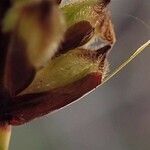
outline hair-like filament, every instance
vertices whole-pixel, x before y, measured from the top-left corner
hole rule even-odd
[[[143,52],[146,47],[150,46],[150,40],[149,40],[145,43],[134,52],[129,58],[118,67],[107,77],[104,79],[101,85],[102,85],[108,81],[118,73],[125,67],[129,64],[127,63],[129,63],[134,60],[135,57],[136,59],[136,55],[137,56],[142,52]]]

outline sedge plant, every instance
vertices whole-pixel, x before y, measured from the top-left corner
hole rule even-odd
[[[120,67],[107,77],[108,67],[107,57],[109,53],[116,41],[115,34],[110,14],[106,6],[110,3],[110,0],[74,0],[62,5],[61,0],[1,0],[0,3],[0,150],[8,150],[11,131],[11,126],[16,126],[20,125],[59,109],[77,100],[87,93],[106,82],[126,65],[138,54],[146,47],[149,45],[150,41],[143,45],[131,58],[120,66]]]

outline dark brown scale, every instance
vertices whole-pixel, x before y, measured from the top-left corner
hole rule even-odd
[[[4,18],[6,13],[11,6],[11,4],[10,0],[1,0],[0,3],[0,124],[6,124],[4,123],[8,121],[6,120],[10,120],[10,117],[6,116],[5,114],[5,110],[7,107],[7,105],[10,100],[10,96],[7,90],[4,88],[3,83],[4,71],[5,67],[6,57],[8,49],[9,40],[10,34],[4,34],[2,31],[2,24],[3,18]]]
[[[42,115],[48,114],[48,113],[63,107],[64,106],[76,100],[82,96],[86,93],[91,90],[97,86],[101,83],[101,75],[98,73],[93,73],[89,74],[83,78],[70,84],[63,87],[58,88],[51,90],[47,92],[40,93],[34,94],[29,94],[21,96],[15,97],[14,97],[9,105],[8,105],[6,113],[8,117],[10,116],[11,120],[10,118],[9,122],[12,125],[20,125],[25,123],[37,117],[44,116]],[[12,119],[11,117],[12,115]]]
[[[5,15],[7,11],[11,6],[11,4],[10,0],[1,0],[0,3],[0,91],[3,87],[3,82],[4,70],[5,62],[7,51],[9,40],[9,36],[11,35],[7,34],[4,34],[2,31],[2,22]]]
[[[64,38],[64,40],[60,46],[60,47],[57,54],[58,55],[65,53],[70,50],[72,49],[76,49],[74,48],[79,47],[85,44],[91,39],[94,34],[94,30],[90,23],[87,21],[81,21],[71,26],[66,32]]]
[[[11,98],[8,92],[9,91],[7,91],[3,89],[3,91],[1,88],[0,93],[0,124],[5,123],[12,119],[11,115],[10,114],[8,115],[7,116],[6,112],[8,106],[9,101],[10,103]]]
[[[21,38],[19,38],[17,34],[14,33],[13,37],[12,38],[12,43],[10,43],[9,50],[7,56],[5,70],[5,87],[8,89],[11,96],[14,96],[20,92],[24,89],[30,84],[33,79],[35,75],[35,70],[33,66],[29,63],[26,52],[26,45]]]

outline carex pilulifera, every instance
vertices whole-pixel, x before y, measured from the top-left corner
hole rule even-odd
[[[102,83],[108,70],[107,56],[110,50],[113,46],[115,42],[115,36],[113,27],[107,6],[111,0],[75,0],[64,4],[59,0],[1,0],[0,5],[0,124],[20,125],[32,120],[33,119],[45,115],[62,107],[78,99],[88,92],[95,88]]]

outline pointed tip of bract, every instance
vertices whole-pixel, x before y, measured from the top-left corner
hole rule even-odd
[[[104,7],[105,7],[112,1],[110,0],[102,0],[102,2],[101,2]]]
[[[97,56],[101,56],[102,54],[102,56],[107,55],[110,49],[111,49],[111,45],[105,45],[104,47],[100,48],[97,50],[96,49]]]

